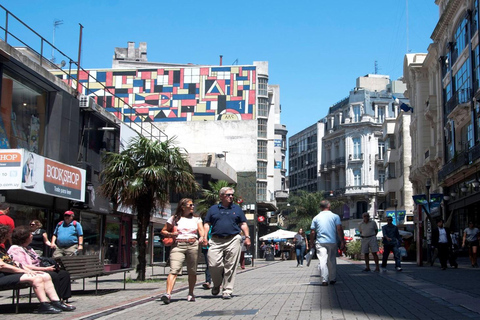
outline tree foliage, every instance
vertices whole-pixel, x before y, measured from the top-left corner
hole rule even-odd
[[[187,193],[192,194],[198,190],[198,186],[186,156],[186,151],[174,145],[174,138],[163,142],[150,140],[140,136],[132,139],[126,149],[120,153],[107,152],[103,158],[104,168],[101,174],[102,183],[100,187],[101,192],[108,198],[112,199],[116,205],[120,205],[131,208],[133,213],[136,213],[138,226],[137,239],[138,253],[137,280],[145,280],[146,262],[146,236],[151,214],[158,210],[163,210],[169,202],[170,193]]]
[[[235,184],[231,184],[224,180],[220,180],[215,182],[208,182],[209,189],[202,189],[201,192],[202,198],[195,201],[196,207],[196,212],[201,215],[202,218],[204,218],[209,208],[213,205],[219,203],[219,193],[220,189],[224,187],[228,187],[235,188]]]
[[[280,212],[285,218],[287,222],[287,230],[296,231],[301,228],[306,231],[310,229],[312,219],[320,212],[320,202],[325,199],[324,196],[324,192],[308,192],[300,189],[298,192],[290,194],[287,203],[279,207]],[[330,201],[332,210],[333,209],[340,206],[343,202],[326,199]]]

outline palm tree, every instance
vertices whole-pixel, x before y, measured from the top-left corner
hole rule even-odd
[[[200,214],[202,218],[204,218],[209,208],[213,205],[219,202],[219,192],[221,188],[226,187],[230,187],[234,189],[235,185],[223,180],[218,181],[214,182],[209,181],[208,183],[209,189],[202,189],[201,192],[203,198],[196,200],[196,211]]]
[[[140,136],[132,139],[127,149],[119,153],[107,152],[103,158],[104,168],[101,174],[102,179],[101,192],[108,198],[113,199],[116,204],[132,208],[132,212],[137,213],[137,222],[138,226],[137,239],[138,251],[137,280],[145,281],[146,261],[146,235],[150,219],[151,213],[159,209],[163,209],[169,201],[170,192],[175,193],[195,193],[198,189],[192,169],[187,160],[185,150],[174,146],[174,138],[163,142],[155,141]]]
[[[300,189],[297,193],[289,195],[288,202],[289,206],[282,207],[282,212],[287,218],[290,223],[289,225],[289,229],[297,229],[302,228],[305,230],[310,230],[312,218],[319,213],[320,207],[320,203],[324,198],[324,192],[308,192]],[[331,208],[333,209],[341,205],[344,202],[338,201],[331,201]]]

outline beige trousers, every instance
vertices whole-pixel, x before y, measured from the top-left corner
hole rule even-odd
[[[224,239],[212,237],[209,242],[208,259],[209,268],[214,287],[219,287],[225,293],[232,294],[235,282],[236,272],[239,262],[241,251],[241,235],[237,235],[229,239]]]

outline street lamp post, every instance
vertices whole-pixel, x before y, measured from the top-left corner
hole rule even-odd
[[[398,201],[397,199],[394,200],[395,214],[395,223],[398,228],[398,226],[399,225],[397,211]]]

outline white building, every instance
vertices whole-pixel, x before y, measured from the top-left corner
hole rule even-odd
[[[411,202],[399,199],[410,188],[408,179],[404,179],[403,173],[408,171],[409,162],[402,159],[404,152],[394,148],[392,135],[400,136],[408,132],[408,126],[404,125],[403,111],[399,113],[399,103],[395,101],[394,97],[406,102],[403,96],[405,85],[400,81],[391,81],[387,75],[369,74],[365,76],[357,78],[356,87],[351,91],[349,96],[331,107],[325,118],[290,138],[290,153],[289,190],[293,192],[301,189],[309,191],[325,191],[325,198],[342,201],[345,205],[334,210],[344,219],[344,225],[348,235],[353,235],[364,212],[369,212],[370,216],[380,221],[388,215],[395,215],[395,202],[387,203],[386,199],[397,199],[397,216],[404,217],[404,211],[411,212]],[[398,174],[394,177],[391,163],[393,161],[398,169]],[[390,172],[392,179],[386,182],[386,172]],[[407,224],[406,219],[402,219],[400,225]],[[401,140],[409,140],[409,136]]]

